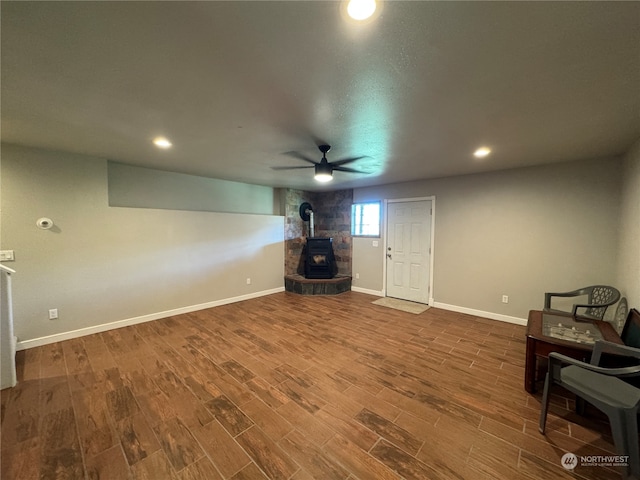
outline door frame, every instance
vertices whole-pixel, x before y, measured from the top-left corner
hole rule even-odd
[[[384,243],[382,251],[383,267],[383,288],[382,292],[384,297],[387,297],[387,266],[386,255],[388,244],[388,208],[390,203],[402,203],[424,201],[431,201],[431,218],[430,233],[431,251],[429,257],[429,268],[428,305],[433,306],[434,302],[433,291],[434,293],[434,268],[435,246],[435,228],[436,198],[434,194],[433,196],[393,199],[383,199],[384,206],[383,221]]]

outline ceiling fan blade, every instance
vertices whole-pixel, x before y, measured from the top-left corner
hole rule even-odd
[[[318,163],[317,161],[313,160],[298,152],[294,151],[290,151],[288,152],[284,152],[283,154],[300,160],[305,161],[314,165]]]
[[[286,170],[299,169],[314,168],[314,166],[310,165],[312,166],[281,166],[271,167],[271,169],[276,170]]]
[[[333,170],[336,171],[340,171],[352,173],[368,174],[372,172],[369,172],[363,171],[350,168],[346,167],[337,166],[333,166]]]
[[[368,156],[359,156],[357,157],[353,157],[329,162],[333,165],[338,165],[336,166],[342,165],[356,161],[363,158],[365,158]]]

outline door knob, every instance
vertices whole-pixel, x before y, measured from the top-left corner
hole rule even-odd
[[[387,253],[387,256],[390,260],[392,257],[393,256],[389,253]]]

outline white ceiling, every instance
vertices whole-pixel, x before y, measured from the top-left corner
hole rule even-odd
[[[2,141],[98,156],[125,163],[257,184],[314,190],[348,188],[622,154],[640,137],[640,2],[385,2],[376,20],[360,25],[343,18],[341,3],[326,1],[268,2],[1,2],[2,104]],[[320,160],[317,143],[332,144],[329,160],[364,155],[368,157],[348,166],[372,172],[367,175],[336,172],[329,187],[320,187],[312,178],[312,168],[277,172],[270,167],[307,165],[285,153],[292,151]],[[155,148],[150,140],[163,134],[175,144],[167,152]],[[494,153],[480,162],[471,153],[480,145],[489,145]]]

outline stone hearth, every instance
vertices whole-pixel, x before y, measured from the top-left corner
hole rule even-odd
[[[285,276],[285,291],[305,295],[337,295],[351,290],[351,276],[337,274],[334,278],[328,279],[308,279],[303,276],[298,274]]]

